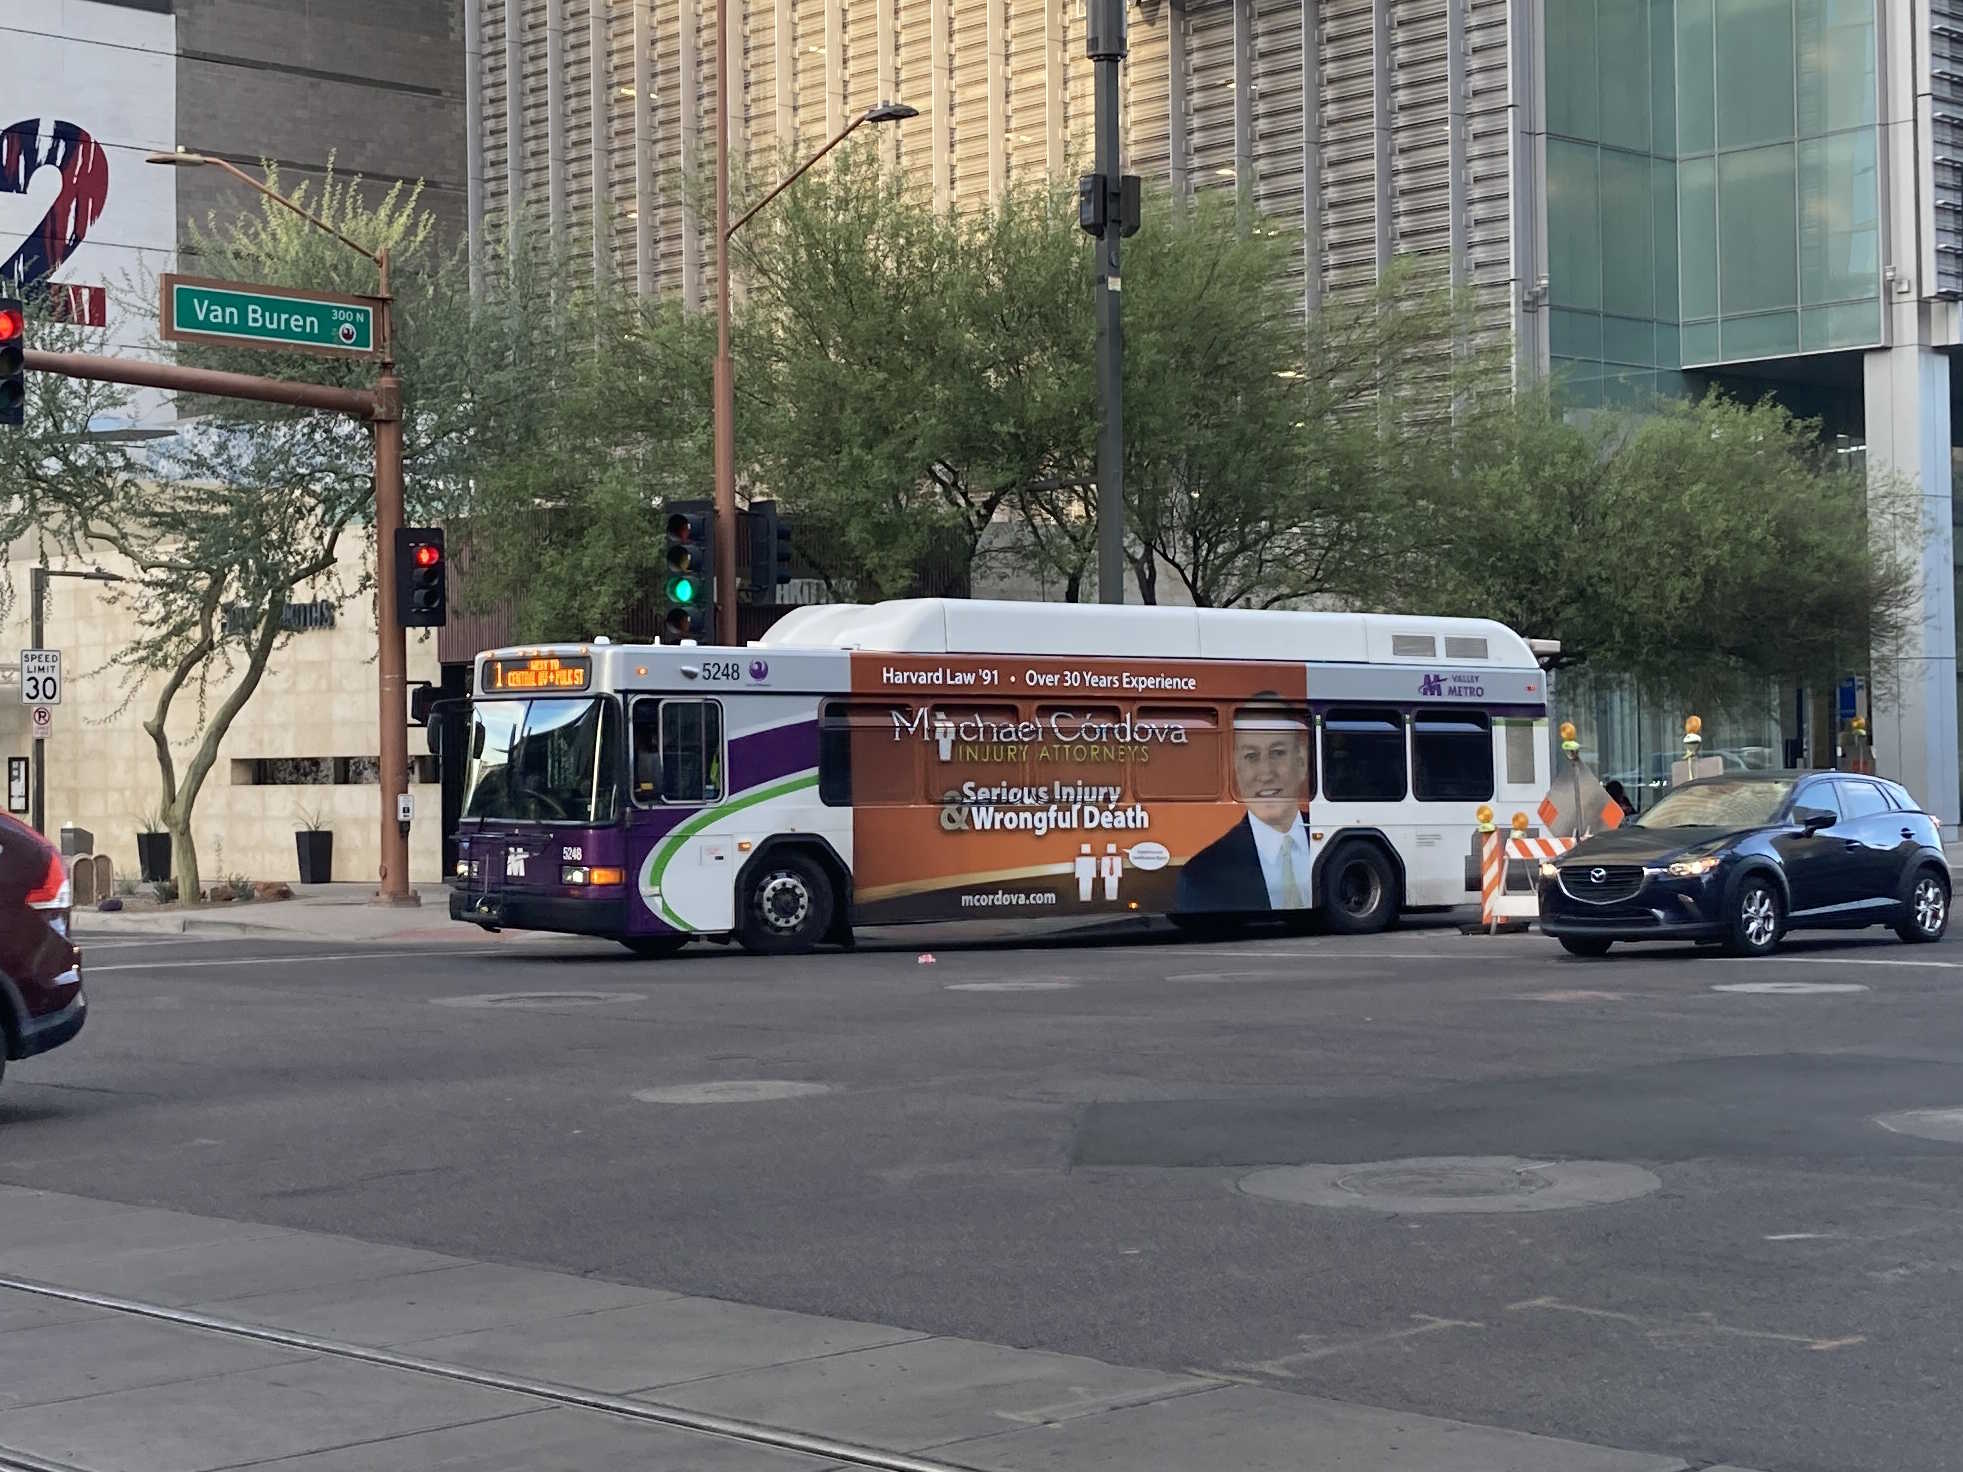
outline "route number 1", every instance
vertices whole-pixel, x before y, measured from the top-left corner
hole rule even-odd
[[[61,653],[57,650],[22,650],[21,655],[21,687],[23,704],[30,706],[55,706],[61,704],[62,690]]]

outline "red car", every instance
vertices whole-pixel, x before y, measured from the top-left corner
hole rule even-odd
[[[7,1061],[32,1057],[68,1042],[82,1030],[86,1013],[80,953],[69,939],[72,895],[66,870],[58,851],[36,832],[13,819],[0,814],[0,1075]]]

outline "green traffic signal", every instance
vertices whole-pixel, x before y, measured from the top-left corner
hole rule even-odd
[[[682,604],[692,603],[695,598],[696,589],[692,579],[684,576],[672,579],[669,585],[669,596],[671,601]]]

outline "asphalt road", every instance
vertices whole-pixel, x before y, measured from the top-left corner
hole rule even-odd
[[[1415,929],[1363,940],[1266,936],[1227,946],[1163,941],[1024,949],[880,949],[774,962],[714,948],[651,964],[606,946],[368,948],[119,938],[89,947],[92,1022],[75,1046],[13,1068],[0,1089],[0,1182],[289,1226],[1145,1366],[1243,1377],[1267,1386],[1775,1472],[1926,1472],[1959,1466],[1954,1388],[1963,1369],[1963,1145],[1886,1129],[1877,1115],[1963,1106],[1962,946],[1913,949],[1873,936],[1799,942],[1771,962],[1735,962],[1675,948],[1571,962],[1548,941]],[[1627,1163],[1654,1174],[1658,1188],[1616,1204],[1494,1214],[1329,1208],[1256,1197],[1238,1185],[1265,1167],[1473,1156]],[[787,1098],[679,1103],[656,1091],[756,1082],[816,1086]],[[1734,992],[1717,987],[1764,983],[1862,990]],[[1452,1176],[1400,1178],[1450,1193]]]

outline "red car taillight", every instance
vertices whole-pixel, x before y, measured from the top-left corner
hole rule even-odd
[[[70,883],[64,864],[58,855],[50,855],[48,869],[39,886],[28,891],[25,900],[30,907],[43,910],[66,910],[72,907],[72,894]]]

